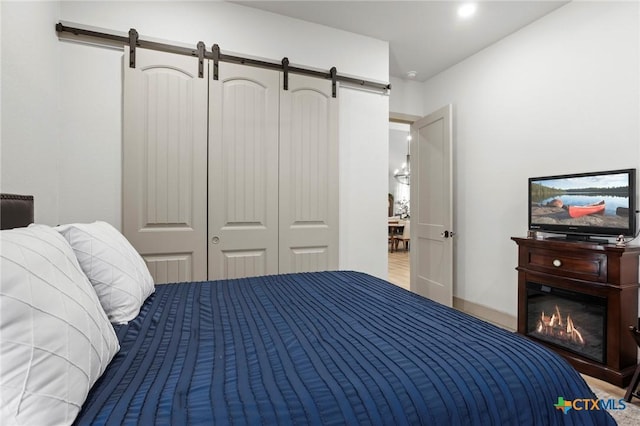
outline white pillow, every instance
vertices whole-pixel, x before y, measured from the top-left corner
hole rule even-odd
[[[112,323],[124,324],[133,319],[137,316],[144,301],[155,291],[154,282],[144,261],[139,254],[119,231],[106,222],[99,221],[89,224],[71,224],[59,226],[54,228],[63,235],[72,247],[82,269],[92,284],[104,309]]]
[[[0,424],[48,425],[69,424],[75,419],[90,389],[119,349],[117,337],[91,285],[82,271],[72,250],[62,236],[49,226],[33,225],[27,228],[0,231]]]

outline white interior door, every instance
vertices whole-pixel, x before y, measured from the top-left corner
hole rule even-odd
[[[289,74],[288,90],[280,92],[280,197],[279,209],[280,227],[279,273],[287,273],[338,269],[338,102],[332,95],[331,81],[293,74]]]
[[[219,80],[210,80],[209,106],[210,110],[209,139],[209,228],[208,232],[209,262],[209,279],[235,278],[278,273],[278,168],[279,72],[233,64],[224,63],[219,65]]]
[[[156,283],[205,280],[207,276],[206,216],[207,130],[207,78],[198,78],[198,59],[184,56],[142,49],[136,49],[136,68],[129,68],[129,51],[125,49],[124,69],[123,164],[123,233],[144,258]]]
[[[453,225],[452,176],[452,107],[448,105],[413,123],[411,127],[411,235],[411,280],[410,287],[412,291],[448,306],[452,306],[453,282],[453,250],[454,246],[452,236]]]

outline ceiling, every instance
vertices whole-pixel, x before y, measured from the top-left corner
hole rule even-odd
[[[424,81],[567,3],[568,1],[515,0],[505,1],[477,1],[477,10],[474,16],[465,20],[457,17],[457,8],[465,2],[451,0],[447,1],[289,1],[231,1],[239,4],[371,37],[389,42],[389,67],[390,75],[398,78]],[[414,79],[407,76],[410,71],[416,71]]]

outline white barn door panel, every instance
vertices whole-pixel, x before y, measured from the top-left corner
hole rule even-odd
[[[304,272],[338,269],[338,102],[332,95],[331,81],[293,74],[289,74],[288,91],[280,90],[280,158],[279,181],[280,188],[279,209],[280,234],[279,249],[279,273]]]
[[[198,58],[136,49],[136,68],[129,68],[128,51],[124,59],[123,232],[145,259],[157,283],[245,277],[270,274],[338,269],[338,103],[331,95],[331,81],[290,74],[288,91],[281,90],[282,72],[227,63],[219,65],[219,80],[211,79],[212,64],[208,63],[209,75],[198,79]]]
[[[147,263],[156,283],[203,280],[207,278],[206,214],[207,132],[207,78],[198,78],[198,59],[179,55],[141,49],[136,49],[136,68],[129,68],[128,50],[125,48],[124,69],[123,166],[123,233],[140,253]]]
[[[209,279],[235,278],[278,273],[278,110],[279,75],[277,71],[226,63],[219,65],[219,80],[210,80],[209,107],[209,215]]]

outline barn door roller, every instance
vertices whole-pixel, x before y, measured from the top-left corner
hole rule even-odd
[[[222,54],[218,45],[214,44],[211,52],[207,52],[203,42],[198,42],[196,49],[141,39],[138,33],[134,28],[129,29],[128,36],[120,34],[109,33],[69,26],[58,23],[55,28],[61,38],[64,33],[66,38],[99,39],[103,40],[104,44],[120,46],[129,45],[130,57],[129,67],[136,68],[136,48],[142,48],[190,56],[198,58],[198,74],[201,78],[204,73],[204,59],[211,59],[214,63],[213,80],[219,80],[219,62],[229,62],[252,66],[280,70],[285,74],[284,87],[288,91],[288,77],[289,73],[301,74],[318,78],[330,79],[332,83],[332,97],[337,97],[337,81],[384,91],[391,89],[391,85],[387,83],[381,83],[338,75],[335,66],[328,73],[307,68],[291,66],[287,57],[280,62],[273,62],[238,56]]]

